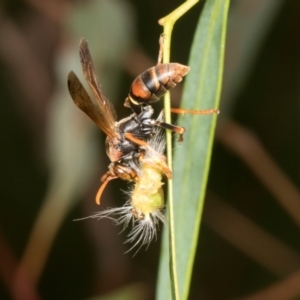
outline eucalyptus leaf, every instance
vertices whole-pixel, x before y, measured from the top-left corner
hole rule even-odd
[[[173,179],[175,238],[179,299],[187,299],[189,291],[192,272],[199,233],[211,155],[215,127],[217,119],[216,115],[186,115],[179,118],[178,123],[187,129],[183,144],[176,147],[173,170]],[[182,103],[182,107],[188,109],[205,109],[218,108],[220,99],[224,57],[225,39],[229,0],[207,0],[200,17],[197,27],[191,51],[189,65],[192,69],[186,79]],[[169,271],[169,260],[168,233],[166,229],[163,239],[157,291],[157,299],[172,299]]]

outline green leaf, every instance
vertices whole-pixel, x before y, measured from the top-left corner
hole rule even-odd
[[[216,115],[186,115],[178,119],[178,124],[186,127],[187,131],[185,135],[183,144],[176,147],[173,170],[173,178],[175,237],[177,272],[179,288],[179,299],[188,299],[192,271],[198,239],[210,162],[216,119]],[[225,38],[229,0],[207,0],[199,20],[192,47],[189,64],[191,70],[186,80],[182,103],[182,107],[188,109],[205,109],[218,108],[220,98],[223,69]],[[169,273],[169,260],[168,233],[165,229],[162,246],[157,295],[158,300],[172,299],[171,287]]]

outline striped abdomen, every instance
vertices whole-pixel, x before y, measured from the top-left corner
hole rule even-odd
[[[149,104],[158,101],[160,97],[166,93],[166,91],[176,86],[177,83],[181,81],[184,76],[189,72],[190,68],[187,66],[177,63],[166,63],[157,65],[147,70],[138,76],[133,82],[130,89],[128,97],[125,102],[125,105],[130,107],[139,106],[143,104]]]

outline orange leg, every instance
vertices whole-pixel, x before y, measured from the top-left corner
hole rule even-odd
[[[172,177],[172,172],[168,166],[165,161],[165,157],[159,153],[156,154],[162,158],[160,162],[160,168],[167,178],[171,179]],[[148,143],[144,141],[134,137],[131,133],[125,133],[124,136],[131,141],[141,146],[147,147],[147,148],[152,150],[150,151],[157,152],[147,144]],[[153,164],[148,161],[147,160],[147,164],[153,165],[153,167],[157,167],[157,162],[153,162]],[[140,159],[142,160],[144,155],[142,153]]]
[[[125,133],[124,136],[124,137],[138,145],[142,146],[151,150],[151,151],[156,152],[153,148],[149,146],[147,142],[134,137],[133,134],[129,133]],[[140,158],[142,159],[144,156],[144,154],[141,154]],[[159,155],[162,155],[158,153],[156,153]]]
[[[183,134],[185,133],[186,129],[183,127],[178,126],[160,121],[163,120],[163,109],[156,121],[156,123],[155,125],[172,131],[179,134],[178,142],[182,142],[183,140]],[[171,108],[171,112],[184,115],[185,114],[218,114],[219,112],[220,111],[216,109],[202,110],[192,110],[177,108]]]
[[[128,132],[124,134],[124,137],[129,140],[133,142],[138,145],[146,147],[147,146],[148,146],[147,142],[142,140],[135,137],[134,136],[132,133],[128,133]]]
[[[217,109],[200,110],[192,110],[177,108],[171,108],[171,112],[173,113],[185,115],[183,114],[205,114],[203,115],[212,114],[219,114],[220,111]]]
[[[156,125],[162,127],[162,128],[167,129],[179,134],[178,142],[182,142],[183,140],[183,134],[185,133],[186,129],[183,127],[182,127],[167,123],[156,120]],[[185,114],[218,114],[219,112],[220,111],[215,109],[203,110],[192,110],[177,108],[171,108],[171,112],[184,115]],[[163,113],[162,111],[158,119],[162,119]]]
[[[172,172],[170,168],[168,167],[163,167],[162,170],[165,175],[168,179],[172,179]]]

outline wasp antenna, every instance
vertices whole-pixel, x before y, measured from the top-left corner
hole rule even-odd
[[[100,205],[100,202],[101,196],[103,192],[109,181],[110,181],[117,178],[117,176],[107,176],[106,178],[100,187],[96,195],[95,200],[96,204]]]

